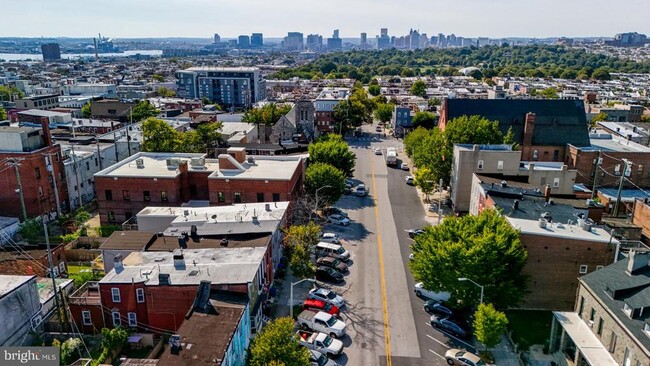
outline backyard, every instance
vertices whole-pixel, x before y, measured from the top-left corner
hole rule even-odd
[[[550,311],[518,310],[513,310],[505,312],[509,321],[508,327],[512,334],[512,338],[515,343],[519,345],[519,350],[528,350],[531,345],[539,344],[546,346],[551,332],[552,314]]]

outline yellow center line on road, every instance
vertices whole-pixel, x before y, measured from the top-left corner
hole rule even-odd
[[[382,243],[381,236],[378,231],[380,227],[379,222],[379,204],[376,191],[376,185],[374,167],[374,160],[371,164],[372,187],[375,215],[377,238],[377,242],[380,271],[380,276],[382,299],[383,324],[384,326],[384,336],[386,355],[386,366],[391,366],[392,362],[390,346],[390,338],[389,319],[387,305],[387,297],[385,277],[384,262]]]

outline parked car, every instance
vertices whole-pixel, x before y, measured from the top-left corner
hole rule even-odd
[[[354,186],[354,182],[353,181],[349,179],[345,179],[345,187],[350,188],[352,188]]]
[[[441,301],[447,301],[451,297],[450,293],[446,292],[436,292],[425,289],[422,282],[419,282],[414,285],[414,291],[418,297],[421,297],[434,300]]]
[[[356,195],[360,197],[362,197],[366,196],[367,192],[364,184],[361,184],[357,186],[356,191]]]
[[[310,354],[310,366],[340,366],[336,362],[328,358],[325,354],[315,350],[309,350]]]
[[[430,316],[430,322],[433,327],[437,328],[453,335],[459,338],[465,338],[468,336],[468,332],[462,327],[460,325],[453,321],[448,317],[444,317],[440,315],[434,315],[436,314]]]
[[[320,239],[321,242],[325,242],[337,244],[340,244],[340,239],[338,234],[329,232],[327,232],[321,234]]]
[[[410,238],[415,238],[415,237],[424,233],[425,233],[425,230],[423,229],[408,229],[410,230],[406,230]]]
[[[319,266],[315,272],[315,278],[320,281],[333,282],[338,283],[344,281],[344,276],[340,272],[333,268],[324,266]]]
[[[382,152],[381,148],[377,148],[374,150],[374,154],[377,155],[382,155]]]
[[[328,256],[340,259],[346,261],[350,259],[350,252],[346,250],[342,245],[338,244],[323,242],[319,242],[316,246],[316,253],[317,257],[321,257]]]
[[[323,210],[323,214],[327,216],[334,215],[339,215],[343,217],[348,218],[348,213],[344,211],[339,208],[335,207],[329,207]]]
[[[447,364],[454,366],[454,365],[463,366],[486,366],[487,364],[476,355],[470,352],[458,349],[450,349],[445,353],[445,357]]]
[[[338,308],[342,308],[345,304],[344,298],[337,294],[333,291],[325,288],[317,288],[311,290],[308,295],[308,299],[315,299],[324,301],[338,307]]]
[[[342,273],[346,273],[348,271],[348,267],[346,263],[344,263],[341,259],[329,256],[325,256],[325,257],[318,258],[316,262],[317,265],[322,266],[330,267]]]
[[[333,338],[343,337],[346,333],[346,324],[342,321],[337,319],[330,314],[321,311],[305,310],[298,315],[297,320],[298,326],[305,330],[309,329],[327,334]]]
[[[409,260],[412,261],[414,260],[414,253],[410,253],[409,256]]]
[[[403,170],[408,171],[409,169],[409,168],[408,164],[403,162],[402,164],[401,162],[400,169]]]
[[[345,226],[347,226],[350,224],[350,220],[340,215],[334,214],[336,215],[332,215],[328,216],[328,221],[334,224]],[[357,193],[358,195],[358,190]]]
[[[405,181],[407,185],[414,185],[414,177],[409,175],[405,177]]]
[[[452,310],[451,310],[442,304],[441,302],[433,300],[427,300],[424,304],[423,308],[427,313],[441,315],[449,317],[453,315],[453,314]]]
[[[314,332],[306,330],[299,330],[296,334],[301,345],[309,349],[332,356],[339,356],[343,349],[343,345],[341,341],[334,339],[326,334],[321,332]]]
[[[322,311],[326,312],[335,316],[339,316],[341,310],[336,306],[330,303],[328,303],[322,300],[310,299],[309,298],[304,300],[302,307],[303,311],[308,309]]]
[[[377,126],[376,128],[376,132],[382,132],[382,127],[381,126]]]

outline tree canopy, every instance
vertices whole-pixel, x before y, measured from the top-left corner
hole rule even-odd
[[[155,117],[159,112],[152,104],[145,100],[139,102],[133,107],[132,112],[132,116],[133,122],[138,122],[151,117]]]
[[[367,93],[360,83],[355,83],[352,89],[348,100],[343,100],[334,107],[334,118],[338,126],[335,129],[336,132],[340,131],[344,134],[351,129],[358,127],[365,123],[367,124],[372,123],[373,110],[375,107],[374,99],[370,99]]]
[[[420,80],[416,80],[412,85],[410,89],[411,94],[422,97],[426,95],[426,84],[424,81]]]
[[[8,119],[7,118],[7,113],[5,109],[1,106],[0,107],[0,121]]]
[[[484,300],[493,304],[499,309],[517,305],[526,292],[526,276],[521,273],[527,259],[527,253],[520,241],[518,231],[513,228],[504,217],[494,210],[485,210],[477,216],[447,217],[439,226],[425,227],[425,233],[416,237],[411,247],[415,258],[409,264],[416,280],[423,282],[426,289],[437,291],[446,291],[452,293],[452,305],[458,300],[465,305],[475,305],[479,303],[480,289],[470,282],[460,282],[458,278],[465,277],[485,286]]]
[[[285,115],[291,110],[291,106],[285,104],[269,103],[259,108],[253,108],[246,111],[242,117],[242,121],[258,125],[271,126],[275,125],[280,118]]]
[[[88,102],[81,108],[82,116],[84,118],[91,118],[92,116],[91,108],[91,104],[92,103]]]
[[[148,152],[173,152],[196,153],[206,153],[209,148],[217,147],[221,136],[219,131],[222,127],[222,122],[216,122],[199,125],[196,130],[181,132],[175,130],[169,124],[162,120],[154,118],[149,118],[142,123],[143,140],[142,145],[142,150]]]
[[[492,348],[499,344],[506,329],[508,322],[506,315],[502,312],[496,310],[492,304],[479,304],[477,311],[475,312],[473,324],[474,334],[479,342],[480,342],[487,348]]]
[[[428,167],[423,167],[416,170],[414,174],[414,185],[418,187],[426,196],[427,202],[429,199],[429,195],[432,194],[436,185],[435,177],[433,173]]]
[[[381,90],[379,85],[375,84],[372,84],[368,86],[368,93],[373,96],[377,96],[380,94]]]
[[[9,86],[5,85],[0,85],[0,100],[7,101],[11,101],[17,99],[15,98],[20,98],[24,97],[24,93],[14,86],[12,85]]]
[[[290,266],[293,276],[301,279],[313,276],[314,269],[311,260],[311,252],[319,241],[320,226],[311,221],[304,225],[293,225],[284,230],[284,246],[285,252],[289,259]]]
[[[290,366],[305,366],[309,365],[309,351],[304,347],[300,345],[294,330],[294,320],[288,317],[284,317],[273,320],[266,325],[263,329],[253,340],[250,347],[249,360],[249,366],[256,366],[279,365]]]
[[[312,163],[307,167],[305,175],[305,187],[308,193],[316,195],[318,189],[318,198],[316,204],[320,207],[331,205],[341,197],[345,188],[345,176],[343,172],[330,164],[324,163]]]
[[[382,123],[386,123],[391,120],[394,107],[392,104],[379,104],[375,110],[374,113],[374,117]]]
[[[331,165],[342,171],[345,176],[351,175],[354,170],[356,156],[349,148],[347,143],[338,135],[329,134],[321,138],[315,142],[309,145],[308,150],[310,163],[326,163]]]
[[[415,115],[413,118],[413,125],[416,127],[432,128],[435,127],[436,119],[437,121],[436,115],[430,112],[426,111],[420,111],[415,113]]]

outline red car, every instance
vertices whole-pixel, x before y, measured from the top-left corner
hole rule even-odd
[[[340,309],[336,306],[325,302],[320,300],[312,299],[306,299],[302,305],[302,309],[305,310],[309,309],[323,311],[338,317],[340,313]]]

